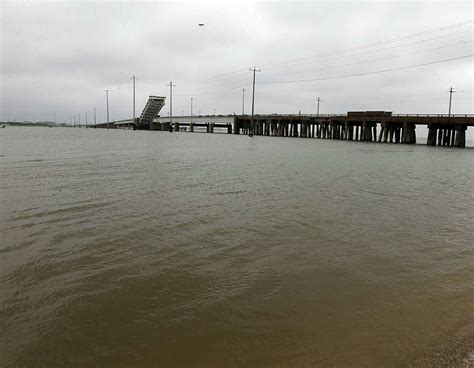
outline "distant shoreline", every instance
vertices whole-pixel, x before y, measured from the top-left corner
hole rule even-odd
[[[0,125],[11,126],[30,127],[60,127],[64,125],[59,125],[54,123],[44,122],[0,122]]]

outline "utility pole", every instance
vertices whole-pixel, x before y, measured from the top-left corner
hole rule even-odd
[[[56,125],[56,111],[54,106],[53,108],[54,122]]]
[[[86,111],[85,114],[85,123],[87,129],[88,121],[88,116]]]
[[[244,87],[242,90],[242,115],[244,115],[244,101],[245,91],[246,91]]]
[[[452,116],[451,115],[451,110],[452,98],[452,94],[456,92],[454,90],[453,92],[453,87],[451,87],[450,90],[449,108],[448,117]]]
[[[319,105],[321,100],[319,96],[317,99],[317,117],[319,117]]]
[[[251,121],[249,132],[249,136],[253,136],[254,126],[254,106],[255,88],[255,73],[257,72],[261,72],[261,70],[256,70],[255,65],[253,69],[254,70],[250,69],[248,70],[251,71],[253,71],[253,87],[252,102]]]
[[[94,105],[94,125],[96,125],[96,108]]]
[[[170,132],[172,132],[172,90],[173,86],[175,86],[177,85],[173,85],[172,81],[171,80],[169,84],[166,85],[170,87],[170,119]]]
[[[191,121],[190,123],[192,128],[193,120],[193,97],[190,98],[191,104],[190,113],[191,117]]]
[[[137,79],[135,75],[133,77],[132,75],[133,83],[133,124],[135,124],[136,115],[135,112],[135,83],[136,79]]]
[[[109,129],[109,109],[108,94],[110,90],[106,89],[105,92],[106,90],[106,113],[107,129]]]

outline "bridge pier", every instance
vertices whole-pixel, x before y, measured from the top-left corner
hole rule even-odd
[[[363,122],[362,122],[360,138],[361,141],[366,141],[371,142],[372,140],[372,134],[373,130],[372,129],[374,125],[374,123],[373,123],[365,121]]]
[[[455,136],[454,145],[455,147],[464,148],[465,146],[465,138],[467,127],[465,126],[460,125],[456,125],[455,128],[456,138]]]
[[[428,130],[427,145],[431,146],[435,146],[436,144],[437,131],[438,129],[436,125],[434,124],[429,124],[428,126]]]
[[[415,124],[404,122],[403,127],[401,143],[410,144],[415,144],[416,142]]]
[[[348,133],[347,136],[347,140],[348,140],[352,141],[354,138],[354,125],[349,122],[348,121],[346,129]]]
[[[457,147],[461,148],[465,147],[465,131],[467,130],[467,126],[457,124],[453,126],[445,126],[441,124],[429,124],[428,128],[429,130],[428,134],[427,145],[432,146],[438,145],[439,146]]]
[[[236,118],[235,120],[234,118],[233,134],[240,134],[241,124],[242,126],[242,120]]]

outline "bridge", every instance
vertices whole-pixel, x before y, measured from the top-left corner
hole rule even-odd
[[[426,115],[418,114],[395,115],[390,112],[380,111],[359,111],[355,112],[349,112],[345,115],[261,115],[254,116],[253,120],[248,116],[235,116],[233,134],[248,134],[272,136],[316,138],[375,142],[416,144],[416,126],[425,125],[428,129],[427,145],[433,146],[437,145],[442,146],[465,147],[465,137],[467,128],[474,125],[474,115],[450,115],[430,114]]]
[[[158,115],[165,102],[165,97],[150,96],[140,118],[134,120],[130,119],[98,124],[93,127],[100,128],[193,132],[241,134],[282,137],[296,137],[391,143],[416,144],[416,126],[426,126],[428,130],[427,145],[433,146],[464,147],[467,127],[474,126],[474,115],[412,114],[395,114],[385,111],[355,111],[344,114],[311,115],[305,114],[292,115],[272,114],[251,116],[247,115],[210,115],[163,117]]]

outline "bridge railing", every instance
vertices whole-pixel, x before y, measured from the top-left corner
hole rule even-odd
[[[446,114],[391,114],[391,117],[451,117],[474,117],[474,114],[450,114],[452,115]],[[279,116],[283,117],[292,116],[317,117],[323,118],[328,117],[347,117],[347,114],[289,114],[255,114],[254,117],[263,116],[273,116],[277,117]],[[368,117],[378,117],[378,115],[367,114]],[[361,117],[365,115],[360,115]],[[385,117],[390,117],[389,115]]]
[[[474,117],[474,114],[450,114],[452,115],[446,114],[392,114],[392,117]]]

